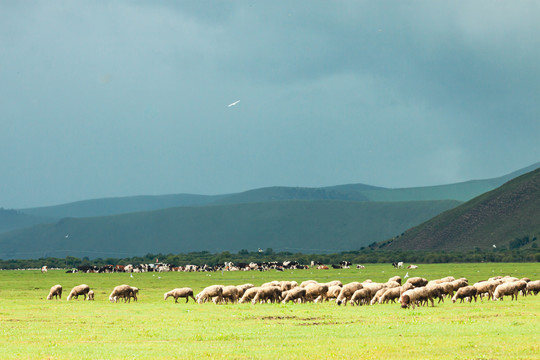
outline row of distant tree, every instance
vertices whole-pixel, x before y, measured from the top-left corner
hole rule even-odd
[[[374,250],[369,247],[358,251],[351,251],[332,254],[309,254],[285,252],[275,252],[271,249],[253,252],[242,250],[237,253],[231,253],[227,251],[218,253],[211,253],[206,251],[181,254],[150,254],[127,258],[98,258],[94,259],[73,257],[59,258],[50,257],[37,259],[0,260],[0,269],[22,269],[41,268],[44,264],[51,268],[62,268],[69,269],[84,265],[95,265],[100,266],[109,264],[116,265],[151,263],[159,262],[172,264],[176,266],[191,264],[198,265],[210,265],[221,264],[225,262],[242,263],[272,261],[277,261],[281,262],[291,260],[297,261],[301,264],[309,265],[313,260],[327,265],[336,264],[344,260],[357,264],[380,263],[390,263],[401,261],[408,263],[456,263],[479,262],[540,262],[540,252],[539,248],[521,249],[501,249],[485,250],[477,249],[469,251],[400,251]]]

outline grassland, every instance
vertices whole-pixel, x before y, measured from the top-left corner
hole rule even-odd
[[[435,306],[404,310],[395,304],[355,307],[339,307],[332,303],[316,304],[273,304],[255,305],[247,304],[225,305],[183,303],[175,304],[173,299],[163,300],[163,293],[175,287],[190,286],[196,291],[212,284],[239,284],[250,282],[257,285],[270,280],[295,280],[299,282],[309,279],[324,281],[338,279],[344,282],[362,280],[386,281],[390,276],[412,274],[410,270],[394,270],[390,265],[369,265],[363,270],[297,270],[285,272],[165,273],[125,274],[66,274],[62,271],[50,271],[44,275],[37,271],[0,271],[0,359],[115,359],[216,358],[237,359],[268,358],[315,359],[326,358],[435,359],[537,359],[540,352],[540,296],[521,297],[516,301],[453,304],[449,301]],[[445,276],[466,277],[473,282],[499,274],[540,279],[540,266],[536,264],[489,264],[462,264],[422,265],[413,274],[431,279]],[[139,287],[141,291],[138,303],[111,303],[106,299],[113,287],[123,283]],[[71,287],[82,283],[88,284],[97,293],[95,302],[64,301]],[[64,285],[63,301],[45,301],[49,288],[58,283]]]

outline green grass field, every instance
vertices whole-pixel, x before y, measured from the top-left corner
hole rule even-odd
[[[390,276],[408,274],[433,279],[446,276],[467,277],[471,283],[497,275],[510,275],[540,279],[540,265],[536,263],[514,264],[486,263],[480,264],[450,264],[422,265],[416,270],[395,270],[389,265],[369,265],[363,270],[296,270],[284,272],[164,273],[124,274],[67,274],[62,271],[50,271],[44,275],[37,271],[0,271],[0,359],[173,359],[210,358],[243,359],[262,358],[283,359],[373,358],[388,359],[538,359],[540,355],[540,296],[521,297],[516,301],[487,301],[475,303],[453,304],[449,300],[432,308],[402,309],[396,304],[355,307],[339,307],[333,303],[313,304],[246,304],[224,305],[184,303],[175,304],[173,298],[163,301],[163,293],[177,287],[192,287],[196,292],[211,284],[242,284],[248,282],[258,285],[269,280],[304,280],[313,279],[323,282],[338,279],[344,283],[363,280],[386,281]],[[107,298],[113,287],[124,283],[141,288],[139,302],[111,304]],[[94,302],[65,300],[71,288],[82,283],[89,284],[97,296]],[[60,284],[65,288],[62,301],[46,301],[50,286]]]

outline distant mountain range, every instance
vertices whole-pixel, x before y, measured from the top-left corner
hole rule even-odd
[[[447,250],[498,249],[502,248],[511,249],[533,247],[539,247],[540,227],[540,168],[531,172],[516,178],[496,189],[479,196],[464,204],[442,213],[430,220],[408,230],[401,236],[382,243],[381,247],[386,249],[411,250],[424,250],[428,249]]]
[[[235,251],[243,249],[265,248],[312,253],[332,252],[358,249],[364,246],[398,236],[408,229],[479,195],[494,189],[508,181],[539,167],[539,163],[498,178],[427,187],[391,189],[361,184],[352,184],[318,188],[278,187],[261,188],[239,193],[218,195],[200,195],[186,194],[95,199],[54,206],[14,210],[0,209],[0,258],[32,258],[44,256],[60,256],[118,257],[160,252],[168,253],[196,251]],[[397,247],[397,241],[390,246]]]

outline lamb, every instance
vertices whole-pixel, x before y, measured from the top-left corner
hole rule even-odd
[[[528,282],[526,287],[527,293],[528,295],[532,293],[534,293],[535,297],[540,291],[540,280],[535,280],[537,281],[532,281]]]
[[[469,302],[473,300],[471,300],[473,297],[476,303],[477,297],[477,288],[473,286],[466,286],[458,289],[454,296],[452,298],[452,302],[455,303],[457,299],[460,299],[460,303],[462,303],[465,298],[469,298]]]
[[[310,284],[305,287],[306,291],[305,300],[311,302],[315,300],[313,299],[317,299],[317,303],[319,301],[324,301],[329,288],[326,284]]]
[[[48,297],[47,295],[47,300],[52,300],[53,296],[54,297],[58,300],[59,299],[61,299],[62,291],[62,286],[58,284],[59,285],[54,285],[50,290]]]
[[[90,301],[94,301],[94,291],[92,290],[91,289],[88,293],[88,300]]]
[[[240,300],[239,299],[239,303],[243,303],[251,301],[255,296],[260,288],[261,287],[253,287],[245,290],[244,294]]]
[[[138,300],[137,296],[139,292],[139,289],[136,287],[131,287],[132,290],[127,299],[127,300],[129,303],[132,297],[136,302]]]
[[[75,286],[71,291],[67,298],[67,301],[71,300],[74,297],[78,299],[79,294],[84,296],[84,300],[86,300],[87,296],[87,295],[90,290],[89,286],[85,284],[80,284],[82,285]]]
[[[164,294],[164,300],[167,300],[168,297],[174,297],[175,301],[175,303],[178,303],[178,298],[185,298],[186,300],[186,304],[189,300],[189,298],[192,298],[195,303],[196,301],[194,295],[194,293],[192,289],[188,287],[184,287],[186,288],[176,288]]]
[[[119,298],[120,299],[123,298],[125,303],[129,299],[130,299],[133,294],[133,288],[128,285],[124,284],[115,287],[109,296],[109,300],[112,302],[117,302]]]
[[[198,295],[197,293],[196,299],[199,304],[206,302],[209,298],[217,297],[217,303],[220,303],[222,299],[223,290],[224,286],[222,285],[213,285],[203,289]]]
[[[339,305],[343,304],[346,305],[353,295],[355,291],[362,289],[363,287],[362,283],[356,282],[352,282],[343,286],[336,300],[336,304]]]
[[[297,287],[287,291],[287,292],[282,302],[284,304],[290,302],[288,301],[293,301],[293,303],[297,301],[298,301],[302,302],[306,295],[306,289],[302,287]]]
[[[261,302],[267,302],[268,300],[273,303],[280,300],[281,295],[281,291],[279,287],[277,286],[267,286],[263,287],[260,287],[252,301],[252,305]]]
[[[518,282],[509,282],[498,285],[495,290],[493,294],[493,300],[496,301],[500,299],[502,300],[505,295],[510,295],[512,296],[512,300],[517,300],[518,296],[519,289],[518,288]]]

